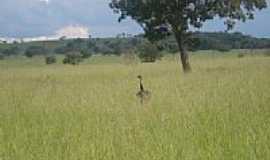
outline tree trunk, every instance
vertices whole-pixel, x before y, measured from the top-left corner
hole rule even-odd
[[[189,62],[189,56],[184,44],[182,37],[182,35],[177,33],[175,35],[178,46],[179,47],[180,55],[181,60],[184,73],[188,73],[191,72],[192,68],[191,70],[191,66]]]

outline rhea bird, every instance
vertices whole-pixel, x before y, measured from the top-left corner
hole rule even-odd
[[[143,76],[139,75],[137,77],[139,80],[139,85],[140,89],[138,93],[136,95],[140,100],[141,104],[142,104],[146,101],[150,99],[151,95],[151,92],[147,90],[145,90],[142,82],[142,77]]]

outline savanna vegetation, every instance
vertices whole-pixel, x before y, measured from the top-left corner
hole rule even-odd
[[[114,38],[100,38],[78,39],[62,39],[58,41],[51,41],[22,43],[6,44],[0,44],[0,53],[1,59],[7,58],[11,56],[24,55],[30,58],[36,56],[42,56],[47,57],[53,55],[66,55],[75,54],[80,55],[82,59],[87,59],[94,55],[102,54],[103,55],[115,55],[119,56],[127,54],[133,54],[139,57],[144,62],[149,60],[146,59],[151,59],[150,61],[154,62],[165,55],[174,54],[178,53],[178,46],[174,36],[169,36],[153,44],[146,39],[143,34],[134,36],[124,34],[120,34]],[[219,32],[193,32],[194,42],[187,44],[187,48],[189,51],[208,50],[214,50],[224,52],[228,52],[234,49],[248,49],[251,51],[257,49],[266,49],[270,48],[270,39],[264,38],[257,38],[237,32],[233,33]]]
[[[180,54],[183,71],[186,73],[191,71],[191,66],[189,60],[189,56],[187,49],[190,43],[196,42],[191,31],[192,28],[201,28],[205,22],[210,21],[217,17],[224,20],[224,24],[227,26],[227,30],[232,30],[237,21],[245,21],[250,19],[254,19],[254,15],[255,11],[263,9],[267,7],[267,0],[237,0],[233,1],[227,0],[161,0],[157,1],[151,0],[111,0],[110,6],[116,14],[119,14],[119,22],[129,17],[137,22],[144,30],[146,38],[153,43],[165,38],[169,35],[173,35],[177,43],[178,49]]]
[[[64,56],[57,56],[57,63],[49,65],[44,64],[42,57],[36,56],[30,59],[23,57],[17,58],[11,57],[0,62],[0,159],[7,160],[14,159],[18,160],[33,159],[38,160],[79,159],[83,160],[93,159],[116,160],[123,159],[127,160],[148,159],[208,159],[215,160],[226,159],[249,160],[268,160],[270,156],[270,112],[269,108],[270,100],[270,57],[266,56],[266,51],[255,50],[256,54],[251,53],[247,50],[235,50],[226,54],[214,51],[201,51],[191,55],[193,66],[193,73],[185,75],[181,72],[176,62],[178,58],[173,55],[166,55],[163,60],[155,63],[125,63],[126,58],[117,56],[93,56],[75,67],[60,64]],[[143,75],[145,88],[151,91],[153,97],[146,103],[141,105],[135,95],[139,89],[137,78],[138,73]],[[238,58],[239,53],[245,53],[244,58]]]
[[[270,160],[270,155],[270,40],[266,38],[256,38],[240,33],[218,32],[212,33],[190,32],[190,27],[199,28],[207,21],[217,17],[223,18],[228,29],[232,29],[236,20],[254,19],[253,14],[256,10],[264,9],[267,5],[265,0],[210,1],[148,0],[112,0],[110,6],[116,14],[120,14],[119,21],[130,17],[141,25],[146,33],[134,36],[121,34],[113,38],[70,39],[62,38],[56,41],[30,42],[26,43],[0,44],[0,160],[72,160],[76,159],[83,160],[173,160],[177,159],[194,160]],[[192,73],[188,74],[183,74],[191,70],[189,59],[192,59]],[[184,73],[178,68],[178,63],[182,63]],[[180,60],[175,53],[180,53]]]

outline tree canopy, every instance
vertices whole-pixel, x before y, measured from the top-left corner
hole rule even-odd
[[[164,38],[168,35],[172,33],[176,38],[179,48],[184,71],[191,71],[188,55],[185,50],[185,46],[192,38],[189,32],[190,27],[199,28],[203,26],[203,23],[216,17],[222,18],[229,29],[232,29],[235,24],[236,20],[240,20],[244,22],[248,19],[254,19],[254,12],[258,9],[260,10],[267,7],[267,3],[266,0],[111,0],[110,6],[114,11],[116,13],[120,14],[119,22],[127,17],[130,17],[138,22],[145,32],[145,36],[151,41],[156,41]]]

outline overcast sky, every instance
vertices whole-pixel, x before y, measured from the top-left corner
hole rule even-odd
[[[139,26],[134,22],[130,20],[123,21],[119,24],[117,21],[118,15],[113,14],[112,10],[108,6],[109,0],[1,0],[0,5],[0,37],[29,37],[55,35],[56,31],[64,28],[68,26],[80,26],[89,28],[90,34],[96,37],[104,37],[115,36],[116,34],[124,32],[134,34],[142,32]],[[241,31],[247,34],[259,37],[270,37],[270,8],[256,14],[256,19],[245,24],[238,24],[236,28],[237,31]],[[200,30],[207,31],[217,31],[224,30],[223,22],[212,22],[207,24]]]

